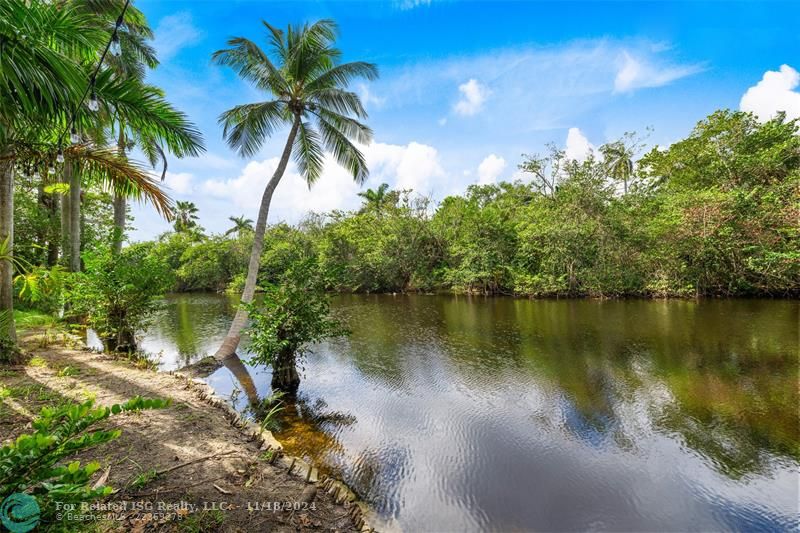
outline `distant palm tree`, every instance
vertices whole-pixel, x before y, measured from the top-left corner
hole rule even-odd
[[[617,181],[623,181],[624,194],[627,194],[629,181],[633,176],[634,168],[632,151],[620,140],[615,142],[606,144],[601,147],[600,150],[604,158],[604,163],[611,178]]]
[[[368,189],[365,191],[357,194],[364,199],[364,208],[372,208],[379,212],[390,199],[391,194],[389,190],[389,185],[386,183],[382,183],[376,190]]]
[[[186,201],[177,201],[175,206],[174,213],[175,218],[174,227],[176,232],[188,232],[196,228],[197,228],[197,218],[198,209],[194,203]]]
[[[253,232],[253,220],[246,218],[243,214],[243,216],[238,217],[232,216],[228,219],[233,222],[234,226],[225,232],[225,235],[229,235],[235,233],[240,236],[244,232]]]
[[[241,77],[269,95],[271,99],[262,102],[240,105],[222,113],[220,120],[224,127],[223,134],[229,145],[243,157],[254,156],[269,136],[282,126],[290,126],[288,137],[276,170],[266,185],[261,201],[241,303],[250,303],[253,299],[269,209],[273,193],[283,176],[292,152],[300,172],[310,186],[321,176],[326,150],[351,173],[356,182],[363,183],[368,175],[365,158],[351,140],[364,144],[372,140],[372,131],[357,119],[367,118],[367,114],[357,94],[347,90],[348,84],[356,78],[377,79],[377,66],[364,62],[338,63],[341,53],[334,45],[337,28],[332,20],[322,20],[313,24],[300,27],[289,26],[285,32],[263,21],[267,30],[269,54],[249,39],[238,37],[229,39],[229,48],[213,53],[213,61],[220,65],[229,66]],[[237,312],[224,341],[216,353],[216,358],[224,358],[234,354],[247,319],[247,312],[242,305]]]

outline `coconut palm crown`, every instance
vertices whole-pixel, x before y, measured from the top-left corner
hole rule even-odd
[[[223,113],[220,118],[225,139],[242,157],[252,157],[279,127],[289,125],[296,129],[292,150],[300,172],[311,186],[321,175],[325,151],[329,152],[360,184],[367,178],[368,172],[364,156],[351,141],[363,144],[371,142],[373,132],[358,119],[366,119],[367,114],[358,96],[346,88],[356,78],[376,79],[378,75],[376,65],[364,62],[337,63],[342,53],[332,45],[338,28],[332,20],[323,20],[298,28],[290,25],[285,32],[265,22],[270,54],[250,40],[242,37],[231,38],[228,42],[229,47],[213,54],[213,62],[233,68],[241,77],[272,96],[271,100],[237,106]]]

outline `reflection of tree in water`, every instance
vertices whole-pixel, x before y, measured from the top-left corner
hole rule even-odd
[[[275,436],[283,445],[285,450],[289,453],[314,462],[321,472],[341,474],[336,458],[344,456],[345,450],[336,435],[339,428],[356,423],[356,418],[349,414],[328,410],[328,404],[322,399],[317,399],[312,402],[302,394],[293,399],[287,399],[283,409],[277,416],[277,427],[273,432]]]

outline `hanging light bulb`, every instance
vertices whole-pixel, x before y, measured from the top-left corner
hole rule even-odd
[[[37,180],[41,178],[39,171],[38,166],[34,168],[33,179]]]
[[[72,144],[78,144],[80,141],[80,136],[79,136],[75,126],[72,126],[70,136],[70,140]]]
[[[50,175],[54,175],[56,171],[55,166],[51,163],[48,168],[48,174]]]
[[[59,164],[64,163],[65,158],[63,150],[61,146],[59,146],[56,158],[56,160]]]
[[[112,39],[109,48],[109,52],[113,57],[118,57],[122,54],[122,50],[119,36],[116,30],[112,37]]]
[[[94,88],[92,88],[91,94],[90,98],[88,102],[88,106],[89,110],[93,112],[97,112],[99,109],[99,102],[96,95]]]

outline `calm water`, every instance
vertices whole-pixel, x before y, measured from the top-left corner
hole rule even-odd
[[[335,299],[335,311],[350,324],[352,337],[318,345],[308,357],[298,402],[287,415],[277,435],[294,454],[305,455],[341,476],[377,510],[384,528],[414,531],[537,530],[789,530],[798,528],[798,366],[800,303],[785,301],[613,301],[538,301],[437,296],[348,296]],[[162,317],[145,337],[144,349],[162,353],[163,368],[180,367],[217,348],[234,310],[229,299],[213,294],[172,295]],[[249,376],[223,368],[208,378],[212,385],[242,408],[255,396],[269,395],[269,370],[249,368]]]

